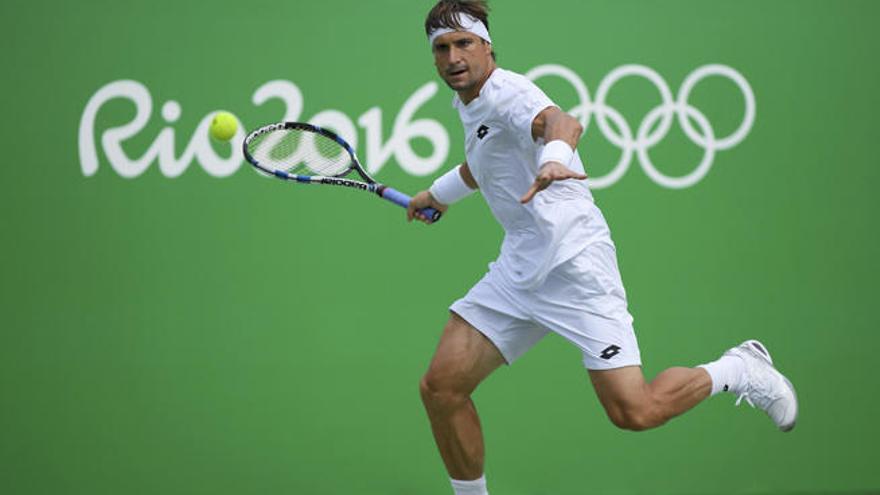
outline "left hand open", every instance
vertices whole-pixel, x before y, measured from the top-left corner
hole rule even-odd
[[[585,180],[587,175],[573,171],[561,163],[552,161],[544,164],[540,169],[533,184],[520,201],[524,204],[529,202],[538,192],[547,188],[553,181],[571,179]]]

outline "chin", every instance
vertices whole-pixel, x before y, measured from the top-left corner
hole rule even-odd
[[[469,81],[454,83],[449,81],[445,81],[449,87],[451,89],[455,91],[464,91],[472,88],[475,84],[471,81]]]

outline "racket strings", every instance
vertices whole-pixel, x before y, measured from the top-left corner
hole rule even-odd
[[[299,129],[279,129],[257,136],[247,144],[248,152],[262,165],[270,169],[279,170],[296,175],[340,177],[346,175],[352,170],[353,162],[347,150],[334,140],[324,135]]]

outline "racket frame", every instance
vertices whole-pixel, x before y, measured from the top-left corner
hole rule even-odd
[[[323,184],[348,187],[375,193],[379,196],[403,207],[407,207],[410,197],[392,188],[377,182],[364,170],[353,149],[346,141],[333,131],[312,124],[300,122],[281,122],[263,126],[249,133],[243,141],[242,150],[245,158],[250,164],[263,173],[281,179],[304,184]],[[261,135],[280,130],[291,130],[296,129],[317,133],[331,139],[341,146],[349,155],[352,162],[351,166],[336,176],[315,176],[292,174],[283,170],[270,169],[265,166],[255,159],[248,150],[248,144]],[[440,219],[441,212],[433,208],[425,208],[420,211],[433,223]],[[348,174],[351,170],[355,170],[361,177],[362,181],[340,177]]]

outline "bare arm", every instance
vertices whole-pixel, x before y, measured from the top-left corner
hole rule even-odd
[[[565,113],[557,107],[548,107],[538,114],[535,118],[532,124],[532,136],[534,140],[541,138],[547,143],[553,140],[562,140],[569,144],[573,150],[576,148],[582,133],[583,129],[579,122],[573,117]]]
[[[532,124],[532,135],[533,139],[543,138],[544,142],[548,143],[555,140],[561,140],[568,144],[574,151],[582,133],[583,129],[579,122],[569,115],[563,112],[557,107],[548,107],[538,114]],[[535,181],[531,187],[521,199],[521,203],[527,203],[540,191],[547,188],[553,181],[569,179],[586,179],[586,175],[572,171],[564,164],[557,162],[547,162],[541,166],[536,177]]]
[[[479,189],[479,187],[469,168],[467,162],[463,162],[460,170],[460,174],[465,183],[472,189]]]

